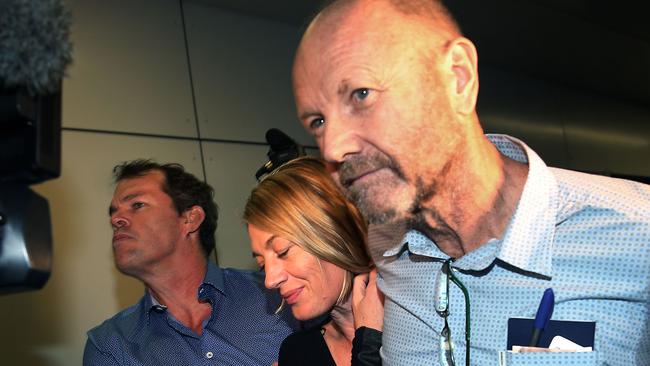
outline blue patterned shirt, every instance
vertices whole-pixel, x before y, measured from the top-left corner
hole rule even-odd
[[[298,323],[286,309],[279,315],[273,315],[281,300],[277,292],[264,289],[262,272],[222,269],[209,262],[205,279],[198,291],[198,298],[212,303],[212,316],[204,323],[202,335],[196,333],[173,318],[164,307],[154,302],[152,297],[147,294],[136,304],[122,311],[99,326],[89,331],[84,356],[84,365],[232,365],[257,365],[270,366],[277,358],[279,347],[284,338],[300,327]]]
[[[507,349],[507,319],[514,317],[534,317],[544,290],[551,287],[555,293],[554,320],[583,320],[596,322],[594,354],[528,354],[528,362],[507,364],[552,365],[650,365],[649,321],[650,237],[650,185],[547,167],[533,151],[520,141],[504,135],[487,135],[493,144],[506,156],[528,164],[529,172],[521,198],[502,238],[494,238],[452,263],[456,275],[467,287],[471,301],[471,365],[499,365],[499,352]],[[386,296],[382,357],[386,365],[439,365],[439,341],[444,322],[434,309],[434,299],[443,261],[449,258],[432,241],[418,231],[402,229],[395,240],[386,228],[371,228],[369,239],[372,255],[380,271],[379,286]],[[465,365],[465,299],[457,286],[449,284],[449,321],[457,365]]]

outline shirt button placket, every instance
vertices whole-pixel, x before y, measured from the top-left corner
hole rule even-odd
[[[205,357],[208,359],[212,359],[214,355],[213,352],[209,351],[205,354]]]

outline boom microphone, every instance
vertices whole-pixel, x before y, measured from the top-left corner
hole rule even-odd
[[[71,19],[71,15],[59,0],[0,0],[0,87],[5,90],[20,89],[26,90],[31,96],[49,94],[58,91],[67,66],[72,62],[72,45],[68,38]]]
[[[61,82],[67,65],[71,62],[72,45],[68,39],[71,16],[59,0],[0,0],[0,181],[17,181],[35,183],[58,177],[60,173]]]
[[[0,294],[43,288],[50,275],[52,262],[52,248],[50,214],[47,200],[30,190],[28,185],[58,177],[60,173],[61,135],[61,86],[66,67],[71,63],[72,46],[68,39],[71,16],[59,0],[0,0]]]

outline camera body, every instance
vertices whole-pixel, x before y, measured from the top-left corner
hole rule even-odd
[[[60,175],[61,137],[61,91],[33,96],[24,89],[14,88],[0,91],[0,294],[4,294],[38,289],[42,288],[50,277],[52,262],[52,233],[49,206],[47,200],[31,190],[29,185],[55,178]]]
[[[52,240],[49,207],[47,200],[34,192],[24,183],[0,183],[0,294],[12,293],[42,288],[50,277],[52,262]]]

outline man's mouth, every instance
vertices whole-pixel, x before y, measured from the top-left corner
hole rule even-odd
[[[399,176],[399,171],[393,167],[395,166],[387,156],[380,154],[371,154],[373,155],[366,156],[362,155],[354,156],[341,163],[338,170],[339,174],[339,181],[343,188],[349,188],[358,181],[365,179],[384,169],[389,169]]]
[[[115,233],[113,236],[112,241],[114,244],[125,240],[132,239],[132,236],[129,235],[124,233]]]
[[[351,187],[354,183],[362,180],[365,178],[369,177],[380,170],[385,168],[380,167],[379,168],[367,171],[357,175],[353,177],[347,177],[341,176],[341,183],[343,187],[347,188]]]

